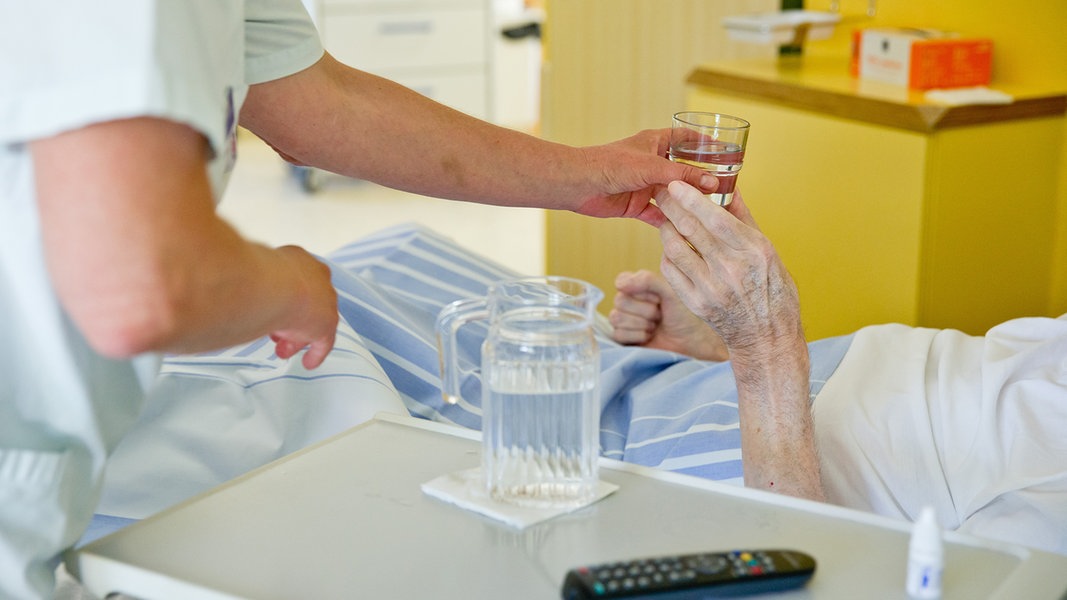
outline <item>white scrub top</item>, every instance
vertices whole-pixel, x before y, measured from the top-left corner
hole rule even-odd
[[[146,388],[158,371],[158,357],[148,355],[127,361],[109,360],[93,351],[67,317],[54,294],[43,257],[28,142],[98,122],[147,115],[187,123],[205,135],[214,153],[209,168],[217,198],[234,160],[237,115],[248,85],[306,69],[323,55],[315,29],[299,0],[104,0],[93,2],[55,0],[48,2],[24,2],[0,20],[0,156],[0,398],[0,597],[30,598],[50,596],[55,556],[78,539],[92,515],[107,454],[138,416]]]

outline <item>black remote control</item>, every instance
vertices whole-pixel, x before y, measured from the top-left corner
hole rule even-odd
[[[696,600],[782,591],[804,586],[813,575],[816,567],[814,558],[802,552],[790,550],[736,550],[725,552],[713,552],[673,556],[665,556],[578,567],[567,572],[562,589],[562,600],[586,600],[645,597],[657,600]]]

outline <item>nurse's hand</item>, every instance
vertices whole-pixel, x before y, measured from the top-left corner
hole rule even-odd
[[[627,138],[603,145],[579,148],[582,158],[578,163],[590,177],[584,186],[588,191],[580,195],[579,207],[572,209],[580,214],[604,218],[624,217],[635,218],[657,227],[661,226],[665,219],[659,207],[650,201],[664,191],[668,183],[679,179],[708,193],[714,192],[719,180],[705,171],[685,164],[672,162],[666,158],[669,145],[670,128],[642,131]]]
[[[281,359],[288,359],[307,347],[301,361],[306,369],[314,369],[322,363],[334,346],[337,326],[339,320],[336,291],[331,282],[329,268],[306,251],[296,246],[284,246],[277,249],[285,261],[293,265],[297,280],[301,282],[298,296],[304,300],[290,310],[286,326],[271,333],[270,337],[275,344],[275,352]]]

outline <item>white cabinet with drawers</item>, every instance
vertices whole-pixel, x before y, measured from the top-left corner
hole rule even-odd
[[[325,48],[339,60],[353,66],[388,78],[443,103],[480,118],[492,120],[490,75],[491,17],[488,0],[304,0],[319,28]]]

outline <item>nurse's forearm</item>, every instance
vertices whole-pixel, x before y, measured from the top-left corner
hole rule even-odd
[[[422,194],[491,204],[576,209],[576,199],[559,197],[556,190],[602,192],[586,182],[596,159],[584,150],[547,142],[518,131],[492,125],[434,102],[391,81],[349,68],[326,55],[320,62],[306,70],[279,80],[253,86],[241,114],[241,123],[282,153],[296,162]]]

